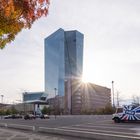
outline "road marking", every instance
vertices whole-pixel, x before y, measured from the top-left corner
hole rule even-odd
[[[110,134],[106,133],[92,132],[87,131],[89,132],[85,131],[75,130],[67,130],[60,128],[52,128],[54,129],[45,127],[40,127],[38,128],[49,130],[55,130],[60,131],[58,130],[65,132],[72,132],[72,134],[75,133],[80,133],[86,135],[84,134],[89,134],[103,136],[115,137],[120,138],[126,138],[135,139],[136,140],[136,139],[140,140],[140,137],[134,136],[128,136],[122,135]]]
[[[135,124],[133,125],[127,124],[129,125],[123,124],[125,123],[119,124],[110,123],[112,124],[100,124],[96,122],[97,123],[86,123],[73,125],[69,125],[66,127],[73,126],[83,126],[88,125],[90,128],[91,124],[93,126],[110,126],[110,128],[119,128],[120,130],[120,126],[123,130],[123,128],[126,129],[129,127],[130,129],[130,127],[134,127],[135,129],[136,125]],[[103,122],[101,123],[105,122],[109,121],[109,122],[111,121],[107,120],[105,121],[97,121],[99,122]],[[58,127],[58,128],[62,128],[60,127]],[[63,128],[63,125],[62,127]],[[65,126],[64,125],[64,127],[65,127]]]
[[[8,126],[19,126],[28,127],[32,127],[33,129],[34,126],[27,125],[17,124],[8,124]]]
[[[130,128],[130,130],[135,130],[137,135],[140,135],[140,127],[135,127],[137,128]]]
[[[77,130],[84,131],[93,132],[97,132],[110,133],[122,134],[127,135],[134,135],[138,133],[134,133],[120,132],[114,131],[102,130],[90,129],[82,128],[78,128],[66,127],[62,127],[64,128],[72,130]],[[60,127],[60,129],[61,129],[61,128]]]
[[[109,124],[99,124],[91,123],[87,123],[88,125],[97,126],[95,125],[100,126],[108,126],[121,127],[126,128],[130,127],[128,128],[132,127],[136,128],[135,127],[139,125],[137,124],[135,125],[134,123],[133,125],[129,123],[127,124],[122,123],[120,124],[113,124],[115,123]],[[83,124],[79,125],[79,126],[83,126],[81,125]]]
[[[10,128],[20,129],[29,130],[35,131],[35,126],[24,125],[18,124],[7,124],[7,127]]]
[[[130,128],[126,128],[122,127],[123,128],[119,127],[115,127],[109,126],[111,127],[107,126],[108,127],[104,126],[97,126],[93,125],[95,126],[83,125],[74,125],[70,126],[58,127],[59,128],[63,128],[76,127],[83,127],[96,128],[106,128],[117,129],[126,130],[130,130]]]

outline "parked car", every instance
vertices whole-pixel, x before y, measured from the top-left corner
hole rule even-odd
[[[113,119],[115,123],[125,122],[128,121],[126,122],[130,121],[128,122],[136,121],[140,121],[140,106],[130,105],[127,106],[119,107],[116,109],[115,115],[114,113],[113,116],[112,121]]]
[[[49,115],[45,114],[39,114],[34,117],[44,119],[49,119],[50,118]]]
[[[23,116],[18,114],[15,114],[11,115],[11,118],[14,119],[21,119],[22,117]]]
[[[25,121],[26,120],[36,119],[36,117],[32,114],[26,114],[24,117]]]
[[[5,116],[4,115],[4,119],[18,119],[22,118],[22,116],[18,114],[14,114]]]
[[[40,118],[43,119],[49,119],[50,118],[49,115],[45,114],[40,115]]]
[[[4,119],[10,119],[11,117],[11,115],[6,115],[8,116],[4,116]]]

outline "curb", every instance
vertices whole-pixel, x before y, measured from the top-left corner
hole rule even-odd
[[[34,126],[22,125],[13,124],[9,124],[8,123],[7,128],[12,128],[17,129],[26,130],[35,131],[35,127]]]
[[[10,128],[24,130],[35,131],[35,126],[21,125],[14,124],[0,123],[0,127]]]

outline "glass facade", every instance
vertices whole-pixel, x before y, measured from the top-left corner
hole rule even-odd
[[[71,91],[73,90],[67,89],[71,83],[71,79],[74,79],[81,78],[82,73],[83,69],[83,34],[75,30],[73,31],[65,31],[62,29],[60,29],[58,30],[45,39],[45,91],[48,95],[48,98],[54,97],[55,95],[56,94],[60,96],[63,96],[67,94],[71,94]],[[53,89],[55,88],[58,90],[57,91]],[[66,91],[69,91],[69,93],[66,93]]]
[[[24,102],[29,101],[33,101],[38,100],[45,101],[47,98],[47,94],[46,94],[43,92],[24,92],[23,95],[23,100]]]
[[[76,31],[69,31],[65,32],[65,70],[66,70],[65,74],[65,78],[73,78],[71,77],[77,78],[81,77],[83,69],[83,36],[80,32]]]
[[[47,38],[45,40],[45,91],[48,95],[48,98],[53,97],[55,93],[55,92],[54,88],[56,88],[59,95],[64,95],[64,77],[65,73],[64,64],[64,31],[61,29],[60,29],[54,33]]]

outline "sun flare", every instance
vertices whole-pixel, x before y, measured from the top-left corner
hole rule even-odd
[[[82,78],[82,82],[84,83],[88,83],[89,81],[88,77],[84,76]]]

